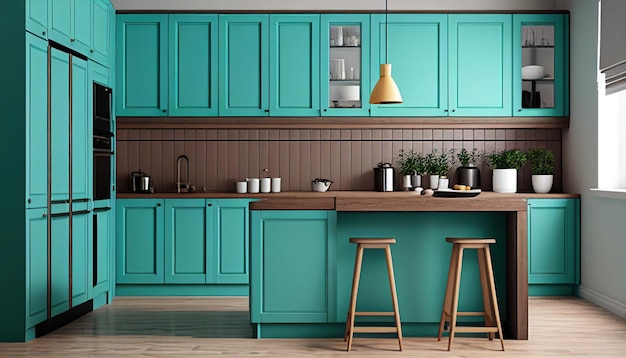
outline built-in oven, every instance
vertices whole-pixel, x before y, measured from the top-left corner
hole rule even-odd
[[[96,200],[110,199],[112,187],[112,159],[113,154],[112,141],[114,135],[112,131],[111,116],[111,101],[112,89],[94,82],[93,87],[93,151],[93,199]]]

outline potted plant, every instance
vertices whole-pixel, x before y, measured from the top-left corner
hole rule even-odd
[[[463,148],[457,152],[457,158],[461,164],[461,166],[457,168],[457,183],[460,184],[469,186],[473,188],[480,188],[480,170],[478,165],[482,160],[484,152],[474,147],[471,152],[464,148]]]
[[[493,169],[493,191],[503,193],[515,193],[517,190],[517,171],[523,166],[527,159],[526,153],[518,149],[508,149],[493,153],[487,156],[488,165]]]
[[[532,177],[531,176],[533,190],[537,193],[549,193],[553,184],[554,161],[554,157],[551,151],[546,148],[535,148],[530,150],[526,153],[531,165],[531,169]]]
[[[448,188],[449,184],[447,177],[450,168],[455,162],[454,153],[454,149],[440,151],[434,147],[431,152],[425,156],[425,171],[430,177],[430,189],[441,189]]]
[[[404,177],[403,184],[403,188],[406,189],[416,188],[421,186],[421,176],[425,170],[425,158],[421,154],[416,152],[412,149],[408,151],[401,149],[398,156],[398,164]]]

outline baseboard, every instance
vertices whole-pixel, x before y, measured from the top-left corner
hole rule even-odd
[[[625,304],[607,296],[594,290],[585,287],[581,285],[579,290],[580,294],[580,297],[597,305],[607,310],[616,314],[621,317],[626,319],[626,304]]]

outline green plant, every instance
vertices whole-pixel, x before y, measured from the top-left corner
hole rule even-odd
[[[523,166],[527,160],[526,153],[518,149],[510,149],[504,150],[487,155],[487,159],[488,165],[494,169],[515,169],[519,170]]]
[[[463,167],[473,166],[477,166],[483,158],[484,152],[474,147],[470,153],[466,148],[462,148],[457,154],[459,161]]]
[[[552,153],[549,149],[545,148],[535,148],[531,149],[526,153],[531,165],[531,171],[533,175],[553,175],[554,169],[554,157]]]
[[[447,176],[448,172],[450,168],[455,162],[454,153],[454,149],[446,150],[442,150],[440,153],[438,149],[433,148],[431,153],[427,154],[425,158],[426,166],[425,170],[428,174],[432,175]]]
[[[401,148],[398,157],[398,164],[403,175],[411,175],[416,174],[420,175],[424,173],[425,169],[425,158],[421,154],[416,152],[413,150],[406,151]]]

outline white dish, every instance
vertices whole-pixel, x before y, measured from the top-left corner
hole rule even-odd
[[[522,79],[525,80],[537,80],[542,79],[545,75],[545,71],[543,66],[533,65],[529,65],[527,66],[523,66],[522,69]]]

